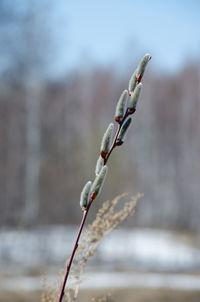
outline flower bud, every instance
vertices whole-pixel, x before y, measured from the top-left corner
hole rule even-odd
[[[126,90],[124,90],[121,95],[117,104],[116,108],[115,117],[115,122],[116,120],[119,124],[122,120],[124,115],[124,110],[126,103],[128,95],[128,91]]]
[[[99,157],[96,164],[95,172],[96,176],[99,175],[100,172],[104,164],[104,160],[103,160],[102,156],[99,156]]]
[[[142,59],[139,64],[137,68],[136,73],[137,83],[141,83],[140,82],[142,78],[147,64],[151,58],[152,57],[148,54],[146,54]]]
[[[101,170],[99,174],[96,177],[93,183],[90,191],[91,193],[91,195],[90,195],[92,199],[95,199],[98,194],[100,194],[101,190],[102,189],[105,178],[107,171],[107,167],[108,166],[104,165]]]
[[[88,181],[83,188],[83,189],[80,196],[80,205],[83,211],[85,211],[87,207],[89,199],[90,187],[91,189],[92,182],[90,181]]]
[[[137,103],[139,98],[142,86],[142,83],[139,83],[136,87],[133,93],[130,97],[130,98],[128,106],[129,112],[131,113],[135,112]]]
[[[114,125],[112,122],[108,127],[106,131],[103,136],[101,144],[101,154],[102,158],[104,158],[105,159],[109,151],[110,146],[112,138],[113,131],[114,127]]]
[[[128,85],[129,91],[129,95],[131,96],[136,86],[137,81],[136,72],[136,70],[132,75],[129,81],[129,87]]]
[[[116,142],[116,143],[119,147],[122,143],[123,144],[124,139],[126,134],[127,134],[127,131],[131,123],[132,119],[130,118],[128,118],[123,124],[118,135]]]

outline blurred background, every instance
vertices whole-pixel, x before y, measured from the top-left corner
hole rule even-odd
[[[102,135],[113,118],[116,104],[121,93],[127,87],[130,76],[145,53],[150,53],[152,57],[143,80],[143,90],[132,125],[124,145],[113,152],[109,162],[109,173],[101,195],[91,209],[89,220],[92,221],[97,210],[105,200],[112,199],[125,191],[133,195],[139,192],[144,193],[144,198],[138,202],[136,214],[102,244],[97,258],[101,266],[94,260],[89,271],[102,271],[102,281],[112,271],[119,280],[124,280],[131,271],[133,280],[127,291],[117,288],[125,302],[133,287],[141,301],[185,301],[200,301],[200,182],[200,34],[200,2],[196,0],[142,1],[92,1],[14,0],[0,0],[0,217],[0,301],[30,301],[29,291],[37,293],[31,296],[34,301],[39,301],[40,277],[44,272],[55,274],[63,265],[70,252],[75,232],[81,217],[79,198],[83,185],[94,178],[94,171]],[[121,241],[123,246],[129,246],[125,261],[121,261],[126,249],[112,257]],[[92,282],[82,286],[86,296],[93,287]]]

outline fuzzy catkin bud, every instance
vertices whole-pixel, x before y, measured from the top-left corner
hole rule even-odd
[[[104,161],[102,157],[100,155],[99,157],[96,164],[95,172],[96,176],[99,175],[100,172],[104,164]]]
[[[133,95],[132,94],[136,86],[137,81],[136,72],[136,70],[132,75],[129,81],[129,87],[128,85],[129,91],[129,95]]]
[[[102,158],[104,158],[105,159],[107,154],[109,151],[110,146],[112,138],[112,137],[114,126],[113,122],[112,124],[111,122],[103,136],[101,144],[101,154]]]
[[[83,188],[83,189],[80,196],[80,205],[83,211],[85,211],[87,207],[89,199],[90,187],[91,189],[92,182],[90,181],[88,181]]]
[[[99,174],[96,177],[93,183],[90,191],[91,193],[91,198],[95,199],[98,194],[100,194],[101,190],[102,189],[105,178],[107,171],[107,167],[108,166],[104,165],[101,170]]]
[[[126,134],[127,134],[127,131],[131,123],[132,119],[130,118],[128,118],[123,124],[118,135],[116,142],[117,145],[119,145],[123,144],[124,139]]]
[[[128,95],[128,91],[126,90],[124,90],[121,95],[117,104],[116,108],[115,117],[115,122],[116,120],[119,124],[122,120],[124,115],[124,110],[126,103]]]
[[[137,68],[136,73],[137,82],[139,83],[141,80],[145,70],[147,64],[151,58],[152,57],[148,54],[146,54],[142,59],[139,64]]]
[[[128,106],[128,108],[130,112],[131,113],[135,112],[137,103],[139,98],[142,86],[142,83],[139,83],[136,87],[133,93],[130,98]]]

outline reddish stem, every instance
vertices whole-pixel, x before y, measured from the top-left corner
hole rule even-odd
[[[61,302],[63,298],[65,290],[66,283],[68,278],[71,267],[75,253],[78,247],[80,237],[86,220],[89,209],[93,201],[93,200],[91,197],[87,208],[83,213],[83,216],[80,224],[78,232],[73,249],[68,263],[66,269],[66,271],[62,285],[59,297],[58,302]]]

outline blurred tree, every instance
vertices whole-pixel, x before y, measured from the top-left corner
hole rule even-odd
[[[53,82],[53,73],[55,78],[55,70],[60,57],[60,50],[67,50],[64,46],[60,47],[57,39],[65,43],[64,37],[66,37],[64,24],[55,21],[55,11],[64,0],[57,2],[50,0],[38,1],[16,0],[14,6],[12,0],[0,0],[0,145],[0,219],[5,215],[4,222],[17,224],[21,217],[28,223],[35,220],[41,223],[74,223],[79,220],[80,210],[78,201],[81,189],[86,181],[94,178],[94,168],[99,150],[100,141],[121,92],[126,87],[131,71],[120,75],[112,66],[105,68],[101,67],[88,71],[83,68],[78,72],[69,73],[67,77]],[[126,148],[122,147],[114,153],[110,163],[110,172],[99,202],[95,203],[94,208],[99,207],[102,200],[112,197],[125,191],[133,193],[140,191],[145,193],[145,199],[139,203],[133,222],[141,226],[156,226],[200,229],[199,183],[200,171],[200,142],[199,138],[200,124],[200,102],[199,83],[200,75],[198,63],[187,65],[181,72],[173,75],[156,75],[155,73],[147,72],[141,98],[134,119],[134,126],[128,134],[130,136]],[[129,69],[135,68],[132,61]],[[123,165],[119,164],[123,158]]]
[[[0,21],[1,35],[0,52],[2,60],[1,69],[1,76],[5,82],[19,85],[25,90],[26,107],[25,122],[26,132],[25,163],[25,180],[24,184],[25,194],[25,204],[23,212],[23,218],[26,223],[32,223],[37,218],[39,211],[39,189],[40,167],[41,132],[40,125],[40,110],[42,90],[47,76],[51,74],[52,65],[51,63],[52,57],[57,51],[57,46],[55,40],[54,32],[51,25],[54,14],[55,5],[52,5],[51,1],[46,0],[42,2],[37,0],[25,1],[17,1],[14,6],[12,1],[6,1],[2,0],[0,4]],[[14,132],[11,138],[14,139]]]

